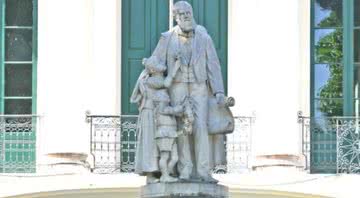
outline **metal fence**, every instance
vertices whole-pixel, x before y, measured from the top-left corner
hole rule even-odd
[[[93,166],[92,171],[95,173],[110,173],[133,172],[134,170],[136,143],[136,138],[137,116],[125,115],[117,116],[91,115],[87,115],[87,120],[90,124],[91,142],[90,150],[93,157]],[[251,152],[251,144],[252,126],[254,122],[254,117],[242,117],[240,116],[235,118],[235,131],[231,134],[227,134],[224,142],[226,149],[226,164],[215,167],[214,173],[237,172],[249,171],[249,159]]]
[[[37,127],[39,122],[39,116],[35,115],[0,115],[0,173],[36,173],[36,150],[37,146],[36,137],[39,131],[39,127]]]
[[[305,170],[309,170],[310,166],[310,117],[308,117],[302,116],[301,112],[299,112],[298,118],[298,122],[300,126],[301,140],[301,147],[302,153],[305,159],[305,167],[304,165]]]
[[[307,117],[299,115],[299,122],[301,126],[302,140],[302,152],[306,159],[306,169],[313,173],[360,173],[360,117]]]

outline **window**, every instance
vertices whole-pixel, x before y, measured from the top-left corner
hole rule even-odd
[[[36,53],[37,31],[37,0],[0,0],[0,91],[0,172],[35,172],[35,130],[33,126],[36,122],[32,117],[14,117],[17,115],[31,115],[36,113]]]
[[[312,4],[313,8],[312,13],[312,50],[311,54],[312,74],[312,112],[312,116],[317,117],[346,116],[359,116],[360,102],[359,104],[360,94],[360,50],[360,0],[313,0]]]
[[[338,116],[360,116],[360,49],[360,0],[312,0],[311,33],[311,118],[312,116],[310,170],[314,173],[324,172],[325,173],[336,172],[337,168],[337,147],[336,124],[331,118]]]

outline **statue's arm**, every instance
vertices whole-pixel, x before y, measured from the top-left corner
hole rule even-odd
[[[164,32],[166,33],[162,33],[158,43],[152,54],[153,56],[157,56],[161,63],[162,64],[166,65],[166,59],[167,49],[169,41],[171,34],[170,32]]]
[[[143,70],[138,79],[135,85],[134,89],[130,98],[130,102],[133,103],[137,103],[139,104],[144,96],[145,88],[144,90],[143,81],[146,79],[148,74],[147,74],[146,70]]]
[[[212,40],[210,36],[206,35],[207,44],[206,47],[206,53],[208,77],[209,82],[214,95],[221,93],[223,94],[224,92],[223,77],[222,79],[220,63]]]
[[[176,115],[180,114],[184,111],[184,107],[182,105],[178,105],[174,107],[168,106],[164,107],[161,111],[161,114],[172,115]]]
[[[131,102],[133,103],[137,103],[139,105],[140,102],[142,98],[142,95],[138,94]]]

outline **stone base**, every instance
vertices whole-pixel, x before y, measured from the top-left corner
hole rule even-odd
[[[293,167],[298,168],[302,170],[304,166],[304,163],[305,159],[301,156],[290,154],[275,154],[271,155],[260,155],[256,157],[255,162],[253,162],[253,164],[252,169],[257,171],[258,170],[263,170],[272,168],[277,167]]]
[[[228,187],[222,185],[207,183],[203,183],[177,182],[175,183],[160,183],[150,184],[141,187],[140,198],[185,198],[183,197],[190,198],[229,198]]]
[[[90,170],[90,166],[88,162],[86,161],[87,157],[87,154],[83,153],[68,152],[64,152],[62,153],[50,153],[42,157],[39,163],[40,163],[39,169],[38,169],[37,173],[42,174],[69,174],[88,173]]]

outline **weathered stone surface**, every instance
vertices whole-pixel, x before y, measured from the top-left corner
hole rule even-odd
[[[228,187],[221,185],[217,184],[205,183],[184,183],[178,182],[176,183],[161,183],[149,184],[145,186],[141,187],[141,198],[185,198],[183,197],[190,198],[229,198],[228,191]]]

